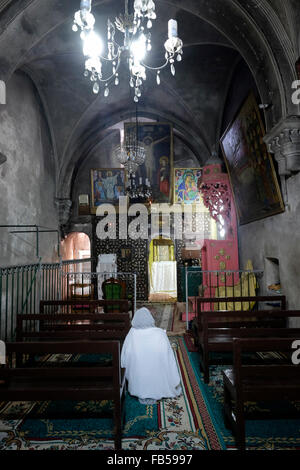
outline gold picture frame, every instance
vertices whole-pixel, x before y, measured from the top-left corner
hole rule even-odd
[[[173,127],[171,123],[165,122],[138,122],[138,140],[143,143],[146,151],[146,155],[145,162],[138,169],[136,173],[137,182],[141,176],[145,181],[146,177],[150,182],[153,194],[153,203],[172,203],[172,197],[174,157],[173,152]],[[124,126],[125,142],[130,133],[136,134],[136,122],[125,122]]]
[[[173,173],[173,204],[191,204],[189,205],[202,204],[203,206],[203,199],[200,190],[200,186],[202,182],[203,168],[174,168]]]
[[[121,196],[125,196],[125,192],[126,178],[125,169],[119,168],[101,168],[97,169],[91,169],[91,213],[96,215],[97,208],[104,204],[118,204],[119,198]]]
[[[258,106],[253,92],[251,92],[239,111],[237,115],[229,125],[222,137],[220,143],[229,176],[236,207],[239,222],[240,226],[245,224],[284,212],[284,205],[272,157],[268,151],[267,147],[263,140],[265,134],[265,130]]]

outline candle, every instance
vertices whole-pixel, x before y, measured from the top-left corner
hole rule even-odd
[[[177,27],[177,21],[172,19],[170,19],[168,23],[168,35],[169,39],[175,37],[177,37],[177,32],[178,34]]]
[[[91,10],[91,0],[81,0],[80,9],[82,10],[86,10],[90,12]]]

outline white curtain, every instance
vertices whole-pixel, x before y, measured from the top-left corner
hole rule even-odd
[[[102,284],[103,282],[110,277],[115,277],[113,274],[117,273],[117,258],[116,254],[106,254],[102,255],[99,255],[98,259],[97,270],[98,276],[97,274],[98,288],[98,299],[103,299]],[[111,276],[103,274],[101,273],[111,273],[112,275]]]
[[[165,294],[176,299],[177,295],[177,274],[176,261],[160,261],[158,262],[153,262],[152,266],[152,270],[150,274],[151,278],[150,287],[150,294]]]

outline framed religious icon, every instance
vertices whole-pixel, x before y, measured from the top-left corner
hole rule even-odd
[[[265,132],[260,112],[253,93],[251,93],[241,108],[236,117],[226,130],[220,141],[225,161],[229,175],[240,225],[242,225],[280,213],[284,211],[284,206],[278,181],[272,157],[269,153],[266,145],[263,140]]]
[[[91,169],[91,211],[96,214],[97,207],[105,203],[117,204],[120,196],[125,196],[125,169],[120,169],[111,168],[107,169]]]
[[[119,253],[121,260],[126,261],[131,261],[132,257],[132,247],[127,245],[122,245],[119,250]]]
[[[173,164],[173,128],[170,123],[156,122],[139,122],[137,127],[135,123],[128,122],[124,124],[125,139],[132,140],[132,136],[138,135],[138,141],[143,143],[145,148],[146,154],[145,161],[138,169],[136,173],[137,182],[141,177],[145,184],[147,178],[151,185],[153,196],[153,203],[172,202]]]
[[[202,196],[200,191],[200,187],[201,183],[203,170],[199,168],[174,168],[174,195],[173,200],[174,204],[197,204],[202,203]]]

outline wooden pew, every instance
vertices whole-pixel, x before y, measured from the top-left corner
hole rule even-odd
[[[202,312],[224,312],[226,316],[230,317],[230,313],[233,311],[244,311],[249,313],[249,318],[254,317],[254,312],[261,310],[271,310],[270,305],[278,305],[277,309],[282,310],[287,310],[287,304],[285,295],[262,295],[260,296],[230,297],[197,297],[197,316],[196,327],[201,325],[201,318]],[[253,308],[249,310],[249,304],[254,304]],[[236,308],[236,304],[241,304],[241,308]],[[226,309],[221,309],[221,308],[225,303]],[[229,310],[230,304],[234,307]],[[206,308],[209,303],[210,308]],[[215,306],[219,307],[215,310]]]
[[[282,295],[274,296],[275,295],[255,296],[233,297],[208,297],[210,298],[200,297],[196,297],[197,311],[197,315],[192,324],[192,333],[195,345],[198,346],[198,339],[199,331],[201,331],[202,325],[202,312],[212,312],[212,314],[218,312],[227,312],[228,318],[229,320],[231,317],[230,312],[239,310],[240,309],[234,307],[238,304],[241,304],[242,309],[241,310],[249,312],[248,316],[251,321],[255,320],[254,312],[262,308],[258,308],[260,304],[265,303],[267,308],[271,304],[276,304],[280,310],[287,310],[286,297]],[[215,309],[214,308],[217,303],[218,308],[223,305],[228,306],[225,310]],[[255,305],[253,309],[247,309],[243,306],[245,305],[249,307],[249,303]],[[228,310],[231,303],[233,306],[233,310]],[[207,309],[207,304],[209,304],[211,308]],[[283,323],[279,326],[285,326]],[[238,321],[237,317],[234,321]],[[213,314],[212,316],[212,322],[213,320]],[[243,318],[244,320],[244,313]]]
[[[54,313],[56,314],[21,314],[17,315],[16,335],[16,341],[33,340],[43,340],[47,339],[56,340],[84,339],[105,340],[118,340],[123,342],[130,329],[130,320],[129,313],[115,314],[80,313],[66,314]]]
[[[262,310],[253,312],[254,318],[249,318],[249,311],[235,311],[229,312],[230,318],[228,322],[228,312],[201,312],[201,325],[198,331],[198,348],[200,356],[200,365],[204,373],[204,382],[209,383],[209,366],[215,363],[211,356],[211,352],[225,352],[232,351],[233,345],[233,339],[238,337],[267,336],[273,331],[272,336],[276,335],[277,330],[281,329],[283,334],[290,335],[293,329],[285,328],[289,318],[300,318],[300,311],[276,310]]]
[[[237,338],[233,340],[233,349],[234,359],[233,368],[223,371],[224,397],[224,404],[225,422],[232,428],[235,435],[238,448],[241,450],[245,450],[245,419],[246,419],[244,406],[247,401],[265,401],[299,400],[300,392],[300,365],[292,365],[292,361],[288,364],[282,364],[258,365],[252,366],[243,364],[242,354],[246,352],[267,352],[271,351],[291,353],[293,341],[299,339],[300,335],[295,335],[288,338],[241,339]],[[274,415],[269,418],[279,418]],[[293,417],[299,418],[299,414]]]
[[[79,364],[74,367],[74,363],[66,363],[66,368],[59,364],[54,367],[52,362],[47,368],[47,362],[42,363],[42,367],[25,364],[21,367],[12,367],[12,361],[0,370],[0,401],[30,401],[69,400],[83,401],[92,400],[112,400],[114,408],[114,441],[116,450],[121,450],[122,418],[122,400],[125,390],[125,370],[120,368],[120,343],[116,341],[103,341],[57,342],[24,342],[6,343],[6,353],[11,359],[13,354],[31,356],[49,354],[112,354],[112,362],[110,366],[101,367],[94,364],[85,367]]]
[[[281,310],[286,310],[287,306],[286,297],[283,295],[267,295],[263,296],[253,296],[231,297],[196,297],[197,307],[197,315],[199,319],[202,311],[210,311],[214,312],[221,311],[227,311],[229,315],[231,311],[239,310],[248,311],[249,313],[254,312],[258,310],[262,310],[261,305],[258,304],[266,304],[266,310],[270,310],[269,304],[278,304],[278,308]],[[254,303],[256,305],[251,309],[247,309],[243,307],[243,304],[250,304]],[[225,304],[227,304],[228,308],[222,310],[218,307]],[[242,304],[242,309],[235,308],[235,304]],[[202,307],[206,304],[211,304],[209,309]],[[233,309],[229,309],[230,304],[233,304]],[[217,303],[218,308],[215,311],[214,307]]]
[[[82,307],[82,310],[90,313],[97,312],[98,307],[103,307],[103,309],[108,306],[113,306],[118,304],[120,308],[120,312],[128,313],[132,308],[131,303],[132,302],[126,299],[108,300],[78,300],[40,300],[40,313],[49,313],[49,308],[54,308],[62,313],[74,313],[72,310],[73,308]],[[53,311],[50,313],[54,313]]]

